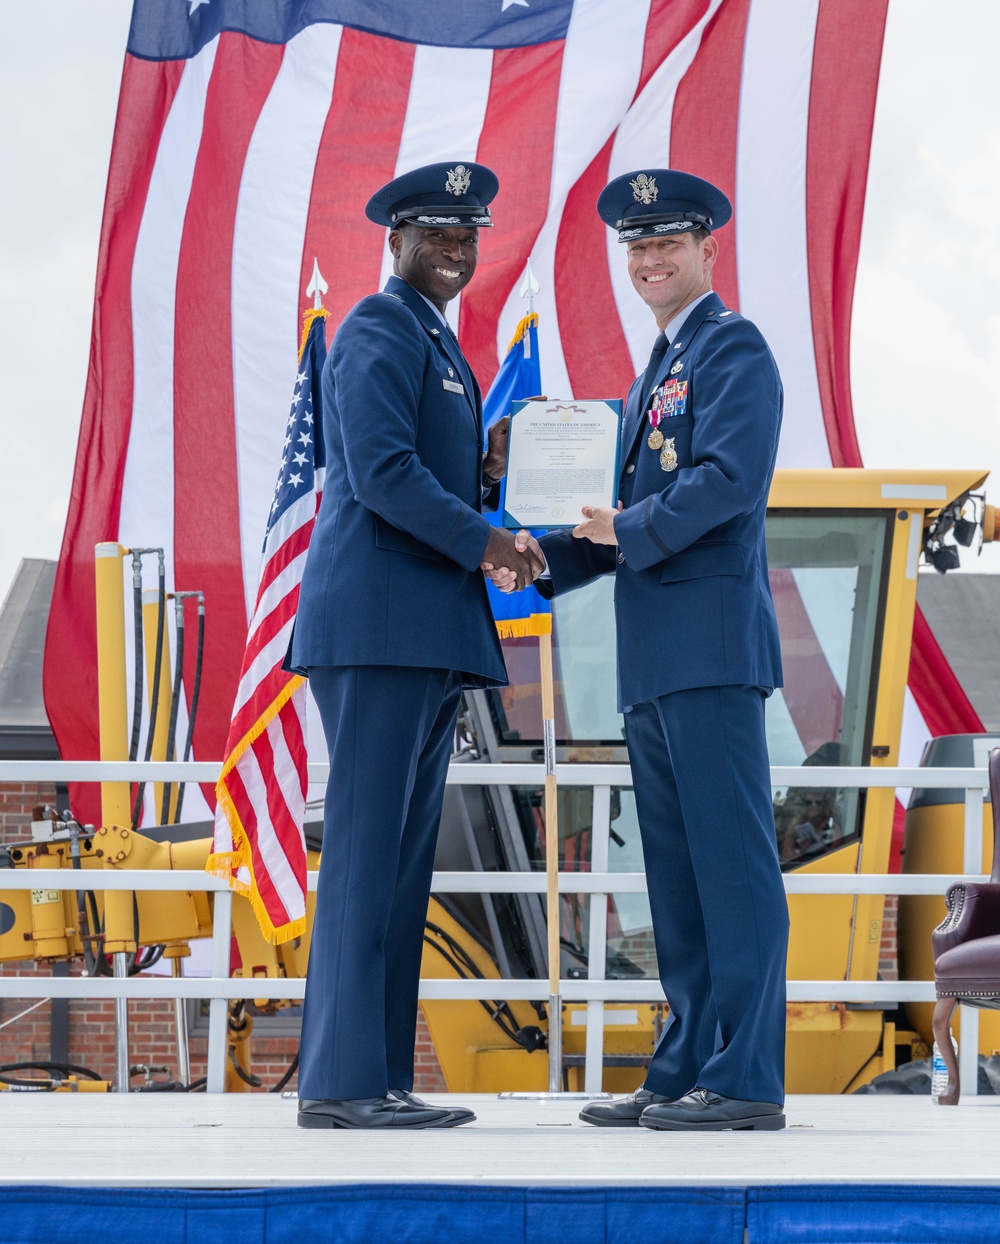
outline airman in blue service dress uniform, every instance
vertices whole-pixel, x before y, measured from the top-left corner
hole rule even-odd
[[[488,207],[498,188],[496,176],[482,165],[454,163],[432,165],[399,177],[372,197],[365,210],[371,221],[388,227],[395,272],[382,292],[364,299],[343,319],[321,377],[328,475],[304,571],[291,653],[291,667],[308,674],[326,734],[331,766],[325,808],[323,846],[300,1045],[298,1124],[307,1127],[450,1127],[474,1118],[470,1111],[432,1108],[412,1095],[418,979],[434,852],[461,688],[505,685],[507,675],[479,563],[510,553],[527,583],[540,566],[514,550],[512,534],[492,526],[481,514],[484,495],[504,472],[506,427],[490,433],[488,453],[483,456],[481,391],[443,314],[447,303],[469,282],[476,267],[479,228],[492,224]]]
[[[551,577],[536,586],[557,595],[614,571],[619,684],[647,877],[660,976],[670,1005],[670,1018],[652,1057],[642,1089],[625,1100],[588,1105],[580,1117],[595,1125],[682,1129],[783,1128],[785,972],[788,916],[776,848],[764,722],[764,699],[781,681],[779,639],[768,579],[765,540],[765,511],[781,421],[782,389],[775,362],[759,330],[711,292],[711,272],[719,247],[711,232],[730,219],[731,205],[719,189],[686,173],[649,168],[617,178],[601,193],[597,210],[627,246],[630,278],[661,329],[647,368],[630,389],[623,420],[619,511],[585,507],[585,520],[572,532],[554,532],[540,541]]]

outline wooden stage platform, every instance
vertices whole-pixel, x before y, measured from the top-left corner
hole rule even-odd
[[[460,1096],[450,1100],[475,1108],[479,1122],[458,1129],[397,1134],[357,1131],[307,1131],[295,1127],[296,1102],[273,1095],[136,1094],[118,1095],[1,1092],[0,1135],[3,1139],[0,1185],[103,1188],[258,1189],[347,1184],[396,1184],[543,1187],[758,1187],[766,1185],[866,1184],[1000,1187],[1000,1100],[970,1098],[954,1108],[938,1107],[927,1097],[790,1097],[786,1110],[789,1126],[784,1132],[691,1134],[593,1128],[578,1121],[579,1101],[508,1101],[489,1096]]]

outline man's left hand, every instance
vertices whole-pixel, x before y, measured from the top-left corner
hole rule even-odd
[[[586,506],[581,508],[585,520],[574,528],[572,533],[575,538],[585,538],[597,544],[618,545],[614,527],[614,516],[623,509],[623,505],[620,501],[617,508]]]
[[[483,473],[494,479],[502,479],[506,473],[507,449],[510,420],[510,415],[505,415],[488,429],[488,448],[482,463]]]

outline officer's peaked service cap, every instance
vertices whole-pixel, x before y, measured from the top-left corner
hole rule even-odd
[[[489,227],[493,224],[488,206],[498,192],[499,182],[493,171],[481,164],[453,161],[432,164],[411,171],[394,179],[372,196],[365,208],[367,218],[377,224],[392,228],[405,221],[427,227],[437,226],[456,227],[464,226]]]
[[[700,227],[710,232],[726,224],[731,218],[732,208],[728,197],[714,185],[691,174],[668,169],[656,168],[627,173],[611,181],[602,192],[597,203],[597,211],[604,222],[617,230],[619,242],[688,232]]]

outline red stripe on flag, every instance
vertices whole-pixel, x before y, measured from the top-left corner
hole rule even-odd
[[[672,166],[707,179],[725,192],[738,213],[736,198],[736,160],[742,65],[749,0],[726,0],[705,28],[699,50],[678,88],[674,109],[670,148]],[[719,231],[720,251],[713,273],[713,286],[728,306],[737,310],[739,302],[736,256],[736,232],[731,224]]]
[[[564,357],[573,394],[580,396],[603,395],[625,397],[636,373],[621,324],[607,266],[607,227],[596,211],[596,200],[607,182],[613,140],[612,136],[572,188],[567,198],[557,240],[554,270]],[[655,337],[655,327],[650,317],[650,341]],[[624,247],[620,262],[625,263]]]
[[[276,665],[263,675],[250,698],[234,716],[227,745],[227,753],[235,748],[259,720],[262,714],[274,701],[287,685],[290,677],[288,673],[281,670],[280,665]],[[297,599],[297,591],[291,600],[286,621],[294,614]]]
[[[241,653],[246,634],[246,610],[240,550],[241,542],[232,363],[232,248],[237,206],[245,158],[257,120],[280,67],[284,49],[233,33],[222,33],[207,94],[203,129],[186,215],[178,265],[175,319],[174,486],[175,583],[179,589],[205,591],[206,621],[202,688],[194,738],[196,756],[221,757],[231,724],[229,710],[239,678]],[[209,807],[214,806],[214,785],[201,786]],[[190,695],[194,670],[184,683]]]
[[[699,22],[708,8],[709,0],[652,0],[649,11],[645,38],[643,60],[636,97],[642,92],[651,77],[681,41]]]
[[[850,339],[851,315],[881,53],[888,0],[821,0],[815,36],[809,111],[806,181],[808,261],[815,357],[824,420],[833,466],[862,466],[852,407],[850,383]]]
[[[476,158],[496,173],[501,186],[493,208],[497,228],[480,231],[480,259],[474,280],[463,294],[459,312],[459,332],[462,348],[485,394],[498,370],[497,324],[508,296],[524,270],[548,210],[558,96],[564,44],[560,41],[494,52],[492,78]],[[501,328],[512,335],[514,322]]]
[[[363,208],[373,193],[393,177],[408,101],[415,49],[414,45],[345,27],[341,38],[332,97],[317,155],[302,260],[301,295],[304,306],[315,257],[330,288],[323,301],[329,312],[326,329],[328,342],[347,313],[362,297],[377,291],[385,242],[385,231],[366,219]]]
[[[117,539],[123,475],[131,420],[133,381],[131,279],[133,256],[160,136],[180,81],[183,64],[142,61],[126,55],[107,186],[96,278],[95,308],[87,384],[70,501],[50,611],[42,680],[47,713],[63,758],[91,759],[99,756],[94,567],[94,544]],[[80,821],[100,823],[100,791],[93,783],[71,786],[71,807]]]
[[[289,917],[275,889],[268,870],[264,867],[256,847],[258,839],[258,820],[238,767],[234,769],[226,776],[225,783],[246,833],[247,840],[254,845],[251,853],[253,877],[258,893],[268,912],[278,919],[271,922],[277,927],[288,922]]]
[[[268,611],[258,622],[255,629],[247,639],[243,663],[243,673],[247,670],[262,650],[292,618],[296,611],[299,592],[301,575],[297,575],[294,585],[279,599],[272,602]],[[258,714],[270,701],[270,697],[264,702],[258,705]]]
[[[785,569],[770,569],[769,576],[781,638],[782,660],[785,675],[783,697],[802,745],[808,756],[824,743],[841,740],[843,696],[809,618],[792,571]]]
[[[306,552],[315,522],[315,514],[283,542],[268,559],[262,571],[256,599],[258,604],[265,593],[281,572],[298,556]]]
[[[301,833],[285,802],[278,778],[276,761],[269,733],[265,730],[254,742],[252,749],[262,772],[266,776],[265,793],[271,832],[266,836],[255,836],[253,849],[254,873],[263,899],[265,895],[258,879],[266,875],[270,884],[274,884],[268,864],[260,849],[262,841],[266,841],[272,850],[278,846],[294,874],[299,880],[303,893],[305,888],[305,854],[300,845]],[[294,918],[281,901],[275,887],[274,893],[277,910],[271,913],[271,903],[266,899],[269,913],[280,916],[276,925]],[[287,702],[279,714],[279,729],[284,729],[288,713],[295,717],[294,708]]]
[[[635,376],[634,364],[621,325],[605,257],[607,253],[607,227],[596,213],[596,200],[607,182],[613,141],[611,137],[567,196],[558,238],[555,259],[555,281],[559,295],[560,323],[566,316],[574,331],[563,333],[563,353],[574,394],[581,395],[605,392],[625,395]],[[636,99],[657,69],[704,14],[708,0],[653,0],[648,17]],[[650,316],[650,343],[656,333]],[[625,248],[621,246],[620,263],[626,263]],[[592,260],[581,262],[581,256],[592,256]]]
[[[952,670],[919,606],[914,615],[913,640],[908,678],[908,684],[923,718],[933,737],[957,733],[979,733],[985,730],[978,714]]]

